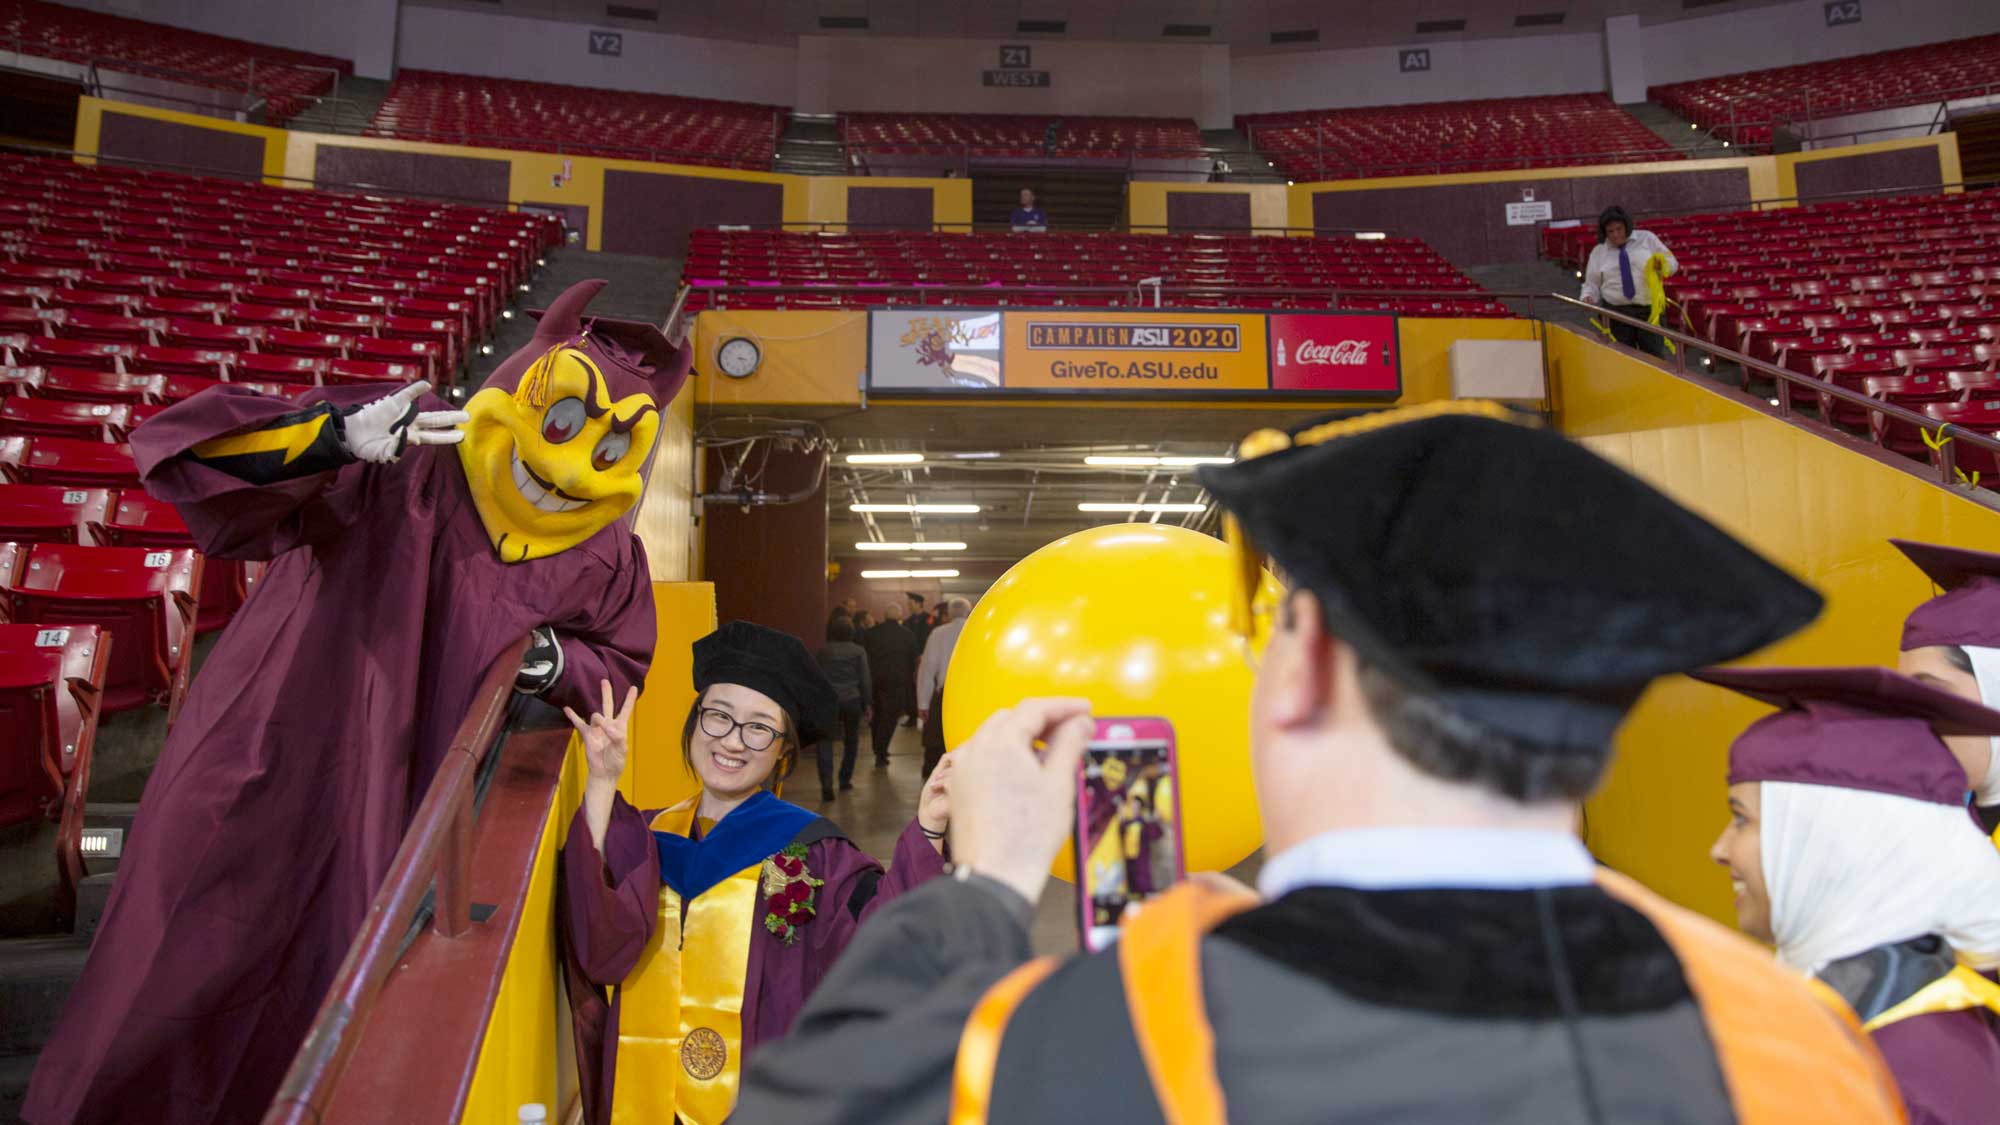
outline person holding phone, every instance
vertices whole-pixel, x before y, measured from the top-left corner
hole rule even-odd
[[[1251,437],[1233,465],[1200,471],[1242,555],[1232,617],[1248,637],[1270,623],[1250,702],[1251,763],[1268,851],[1257,896],[1197,878],[1151,900],[1127,920],[1114,952],[1033,961],[1027,922],[1071,823],[1077,772],[1095,728],[1087,699],[1030,699],[992,714],[954,752],[953,873],[885,908],[834,969],[784,1041],[770,1046],[745,1075],[743,1121],[1077,1125],[1153,1122],[1479,1121],[1483,1123],[1792,1121],[1889,1123],[1903,1120],[1891,1079],[1856,1025],[1746,939],[1595,866],[1572,832],[1575,802],[1603,776],[1617,727],[1653,679],[1749,654],[1813,621],[1821,598],[1711,524],[1572,441],[1519,423],[1492,404],[1449,402]],[[1293,584],[1275,604],[1255,594],[1265,558]]]
[[[921,792],[917,815],[899,838],[887,873],[828,820],[775,796],[802,749],[832,735],[839,697],[803,643],[789,634],[746,622],[730,622],[694,644],[694,701],[682,731],[683,762],[702,785],[698,794],[669,809],[639,812],[618,793],[636,688],[615,705],[611,685],[603,685],[602,710],[587,720],[565,709],[583,744],[589,776],[563,852],[569,983],[588,1122],[630,1120],[719,1125],[732,1113],[743,1059],[782,1033],[865,919],[898,895],[944,872],[943,843],[950,814],[946,768],[934,773]],[[617,990],[606,1010],[605,987]]]

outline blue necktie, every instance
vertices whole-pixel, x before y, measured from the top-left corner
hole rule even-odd
[[[1619,247],[1621,281],[1628,301],[1635,299],[1637,295],[1635,283],[1626,247]]]

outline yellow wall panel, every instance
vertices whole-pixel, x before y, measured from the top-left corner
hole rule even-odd
[[[694,577],[694,471],[693,410],[696,397],[695,380],[688,380],[662,417],[655,456],[632,528],[645,547],[651,577],[654,582],[684,581]]]
[[[1404,393],[1397,401],[1397,405],[1413,405],[1446,399],[1451,396],[1450,365],[1450,344],[1459,339],[1502,340],[1530,340],[1536,338],[1539,322],[1519,319],[1477,318],[1401,318],[1398,323]]]
[[[1549,347],[1563,430],[1736,535],[1823,592],[1828,607],[1814,626],[1750,659],[1759,664],[1895,664],[1902,617],[1933,592],[1927,581],[1886,542],[1894,536],[2000,551],[2000,512],[1886,462],[1847,448],[1565,328],[1550,331]],[[1588,839],[1597,857],[1677,901],[1724,921],[1734,921],[1727,880],[1705,854],[1724,822],[1728,744],[1766,708],[1731,693],[1676,676],[1655,686],[1622,730],[1611,775],[1588,806]]]
[[[705,582],[655,582],[654,593],[658,632],[654,657],[631,724],[629,756],[620,789],[640,809],[667,807],[694,793],[698,786],[682,761],[680,736],[695,695],[692,685],[692,643],[716,629],[717,617],[713,584]]]

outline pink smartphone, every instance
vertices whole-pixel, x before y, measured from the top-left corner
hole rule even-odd
[[[1116,939],[1121,922],[1135,905],[1177,883],[1185,874],[1174,729],[1169,721],[1159,717],[1099,718],[1079,772],[1074,840],[1079,931],[1085,950],[1102,950]]]

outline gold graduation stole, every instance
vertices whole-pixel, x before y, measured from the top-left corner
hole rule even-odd
[[[620,1021],[612,1103],[612,1125],[722,1125],[734,1108],[740,1085],[744,992],[764,857],[689,901],[683,924],[681,895],[662,883],[658,921],[634,968],[620,987]],[[689,836],[700,794],[657,816],[651,830]]]
[[[1921,1015],[1981,1008],[2000,1013],[2000,986],[1968,966],[1960,965],[1863,1024],[1864,1030],[1872,1032],[1899,1021]]]

